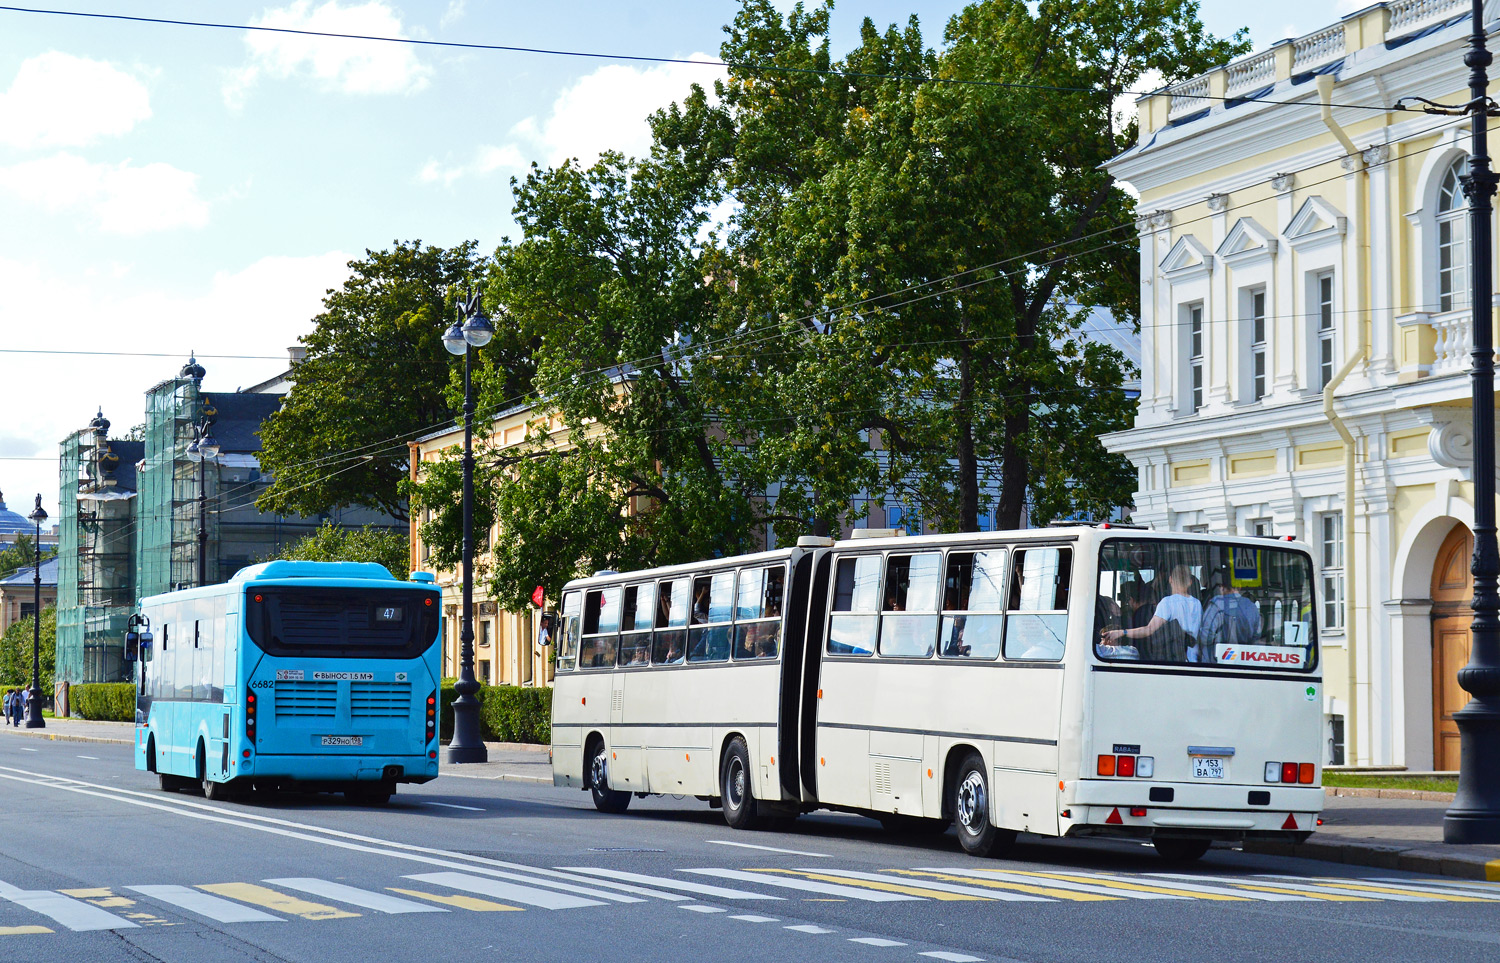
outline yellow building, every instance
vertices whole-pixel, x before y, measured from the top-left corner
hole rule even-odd
[[[1466,202],[1459,186],[1469,143],[1469,119],[1387,109],[1406,96],[1459,104],[1467,100],[1469,0],[1390,0],[1352,13],[1336,23],[1139,99],[1140,141],[1107,166],[1138,193],[1142,326],[1142,394],[1134,428],[1105,437],[1106,446],[1129,457],[1138,472],[1137,519],[1159,529],[1294,535],[1312,544],[1318,564],[1329,762],[1456,769],[1457,735],[1450,716],[1467,699],[1453,676],[1468,659],[1467,569],[1473,525]],[[1493,0],[1484,9],[1492,32],[1500,5]]]

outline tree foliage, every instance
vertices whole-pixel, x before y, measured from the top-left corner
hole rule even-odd
[[[1081,331],[1094,308],[1137,323],[1133,202],[1100,165],[1134,141],[1113,103],[1151,70],[1175,81],[1243,51],[1243,38],[1215,39],[1202,28],[1195,0],[981,0],[949,20],[939,49],[930,47],[916,18],[882,32],[866,19],[857,47],[836,60],[828,40],[829,6],[780,13],[771,0],[743,0],[721,49],[729,77],[652,116],[654,147],[645,159],[607,154],[587,169],[572,161],[515,182],[521,241],[502,244],[489,267],[486,304],[507,306],[519,340],[535,346],[537,423],[525,445],[480,450],[477,516],[501,529],[489,572],[499,598],[512,603],[592,568],[664,564],[749,548],[769,525],[778,541],[837,529],[865,497],[892,493],[945,529],[975,531],[992,492],[1000,528],[1077,512],[1098,515],[1127,500],[1135,482],[1125,462],[1104,452],[1097,435],[1127,426],[1129,361]],[[422,531],[443,558],[457,558],[458,471],[434,466],[409,493],[431,517]],[[486,401],[512,395],[496,371],[480,379]]]
[[[30,685],[33,664],[34,618],[29,616],[12,623],[0,639],[0,687],[25,687]],[[45,606],[41,614],[40,653],[40,688],[45,693],[51,693],[55,661],[56,639],[56,610],[54,606]]]
[[[15,543],[0,551],[0,578],[11,575],[23,568],[29,568],[36,564],[36,545],[32,536],[23,533],[17,535]],[[56,546],[44,550],[41,554],[41,558],[44,563],[57,555]]]
[[[455,317],[451,288],[480,280],[488,260],[475,254],[475,242],[468,241],[451,248],[397,241],[389,251],[367,251],[365,259],[348,262],[353,275],[337,290],[329,290],[312,333],[301,339],[308,354],[294,365],[292,390],[261,428],[261,465],[275,480],[257,501],[260,510],[311,515],[353,505],[377,508],[404,520],[407,508],[397,486],[408,475],[407,439],[445,423],[454,414],[450,387],[461,368],[442,347],[441,335]],[[482,354],[482,364],[501,367],[508,390],[517,394],[529,387],[530,353],[502,324],[493,343]]]
[[[367,526],[358,529],[346,528],[325,520],[319,528],[262,561],[278,559],[331,562],[373,562],[381,564],[397,579],[406,580],[410,571],[410,553],[409,538],[406,533]]]

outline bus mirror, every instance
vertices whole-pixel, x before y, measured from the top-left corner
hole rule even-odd
[[[134,631],[128,631],[125,635],[123,657],[124,661],[129,662],[134,662],[137,658],[137,652],[139,644],[139,635]]]
[[[142,653],[151,650],[154,642],[154,636],[149,628],[145,628],[138,634],[139,648]]]

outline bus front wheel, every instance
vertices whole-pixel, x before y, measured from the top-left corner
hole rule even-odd
[[[1171,862],[1190,862],[1198,860],[1209,850],[1211,843],[1209,839],[1174,837],[1154,837],[1152,841],[1157,853],[1164,859]]]
[[[968,854],[980,857],[998,856],[1013,846],[1017,836],[1016,831],[997,828],[990,820],[991,804],[985,765],[979,753],[971,751],[961,763],[953,791],[952,808],[960,844]]]
[[[758,804],[753,795],[750,772],[748,747],[741,737],[735,736],[728,744],[721,767],[721,805],[726,822],[733,829],[754,829],[762,822]]]
[[[610,790],[608,783],[608,755],[604,744],[601,740],[594,743],[588,765],[589,784],[595,806],[599,811],[612,814],[624,813],[630,804],[631,796],[630,792]]]

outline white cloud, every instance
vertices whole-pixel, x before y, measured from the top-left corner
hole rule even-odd
[[[465,14],[466,0],[450,0],[447,8],[440,20],[440,26],[446,27],[462,18]]]
[[[103,138],[123,135],[151,116],[147,87],[136,77],[110,64],[53,51],[30,58],[21,64],[8,90],[0,94],[0,143],[23,149],[84,146]]]
[[[209,204],[198,194],[198,175],[159,162],[136,166],[127,160],[116,164],[91,162],[67,152],[0,168],[0,190],[14,194],[18,200],[39,206],[51,213],[80,212],[92,217],[96,227],[107,234],[136,235],[178,228],[200,228],[208,224]]]
[[[533,160],[545,166],[555,166],[572,157],[585,166],[594,163],[604,150],[616,150],[628,156],[646,156],[653,140],[646,119],[653,111],[685,97],[694,82],[711,91],[713,81],[725,75],[724,68],[674,63],[639,67],[613,64],[600,67],[560,93],[545,118],[527,117],[513,127],[505,144],[479,146],[471,160],[447,164],[431,159],[418,175],[421,181],[449,184],[463,176],[523,172]],[[710,61],[715,57],[696,52],[684,59]]]
[[[262,76],[280,80],[304,75],[315,81],[322,89],[363,95],[407,93],[425,88],[433,71],[419,60],[410,44],[252,31],[245,36],[250,62],[231,73],[223,89],[226,102],[239,107]],[[253,21],[251,25],[293,30],[386,37],[406,37],[399,14],[381,0],[349,5],[329,0],[315,7],[310,0],[296,0],[289,6],[268,11]]]

